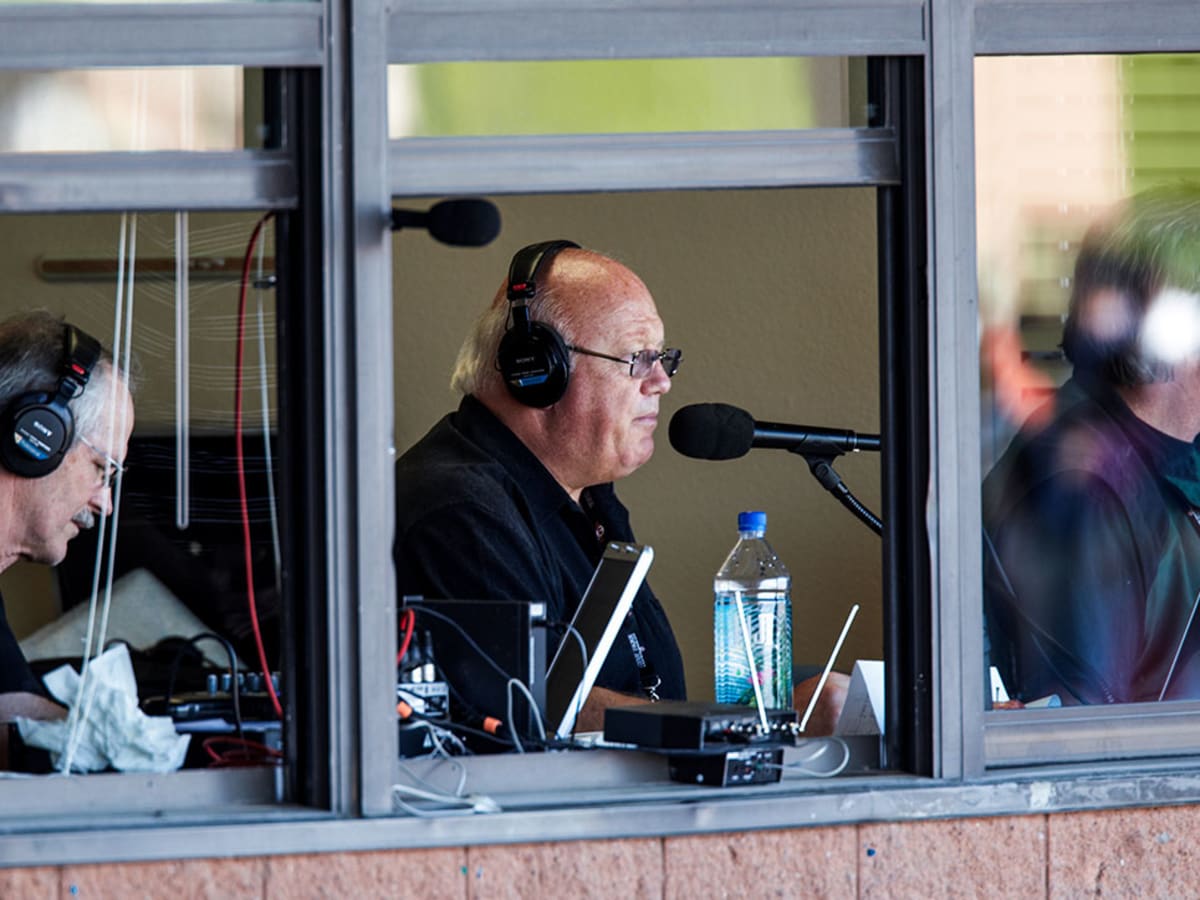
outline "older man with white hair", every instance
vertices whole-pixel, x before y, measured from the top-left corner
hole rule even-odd
[[[133,406],[127,379],[96,340],[52,314],[40,311],[20,314],[0,323],[0,473],[0,572],[22,559],[54,566],[66,556],[68,541],[112,511],[111,482],[122,464],[133,425]],[[18,716],[55,719],[66,714],[63,708],[49,699],[26,661],[9,626],[0,599],[0,722]]]

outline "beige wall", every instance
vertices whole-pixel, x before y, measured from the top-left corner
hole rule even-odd
[[[712,698],[712,577],[736,538],[736,513],[758,507],[769,513],[768,537],[793,574],[795,659],[824,664],[852,603],[864,606],[838,662],[847,672],[855,659],[881,656],[881,549],[879,540],[815,482],[802,459],[782,451],[755,451],[738,461],[704,462],[683,458],[669,447],[665,429],[671,413],[689,403],[717,401],[740,405],[761,420],[844,427],[867,432],[879,431],[874,191],[865,188],[499,197],[503,234],[487,249],[441,247],[420,231],[400,232],[394,242],[398,449],[406,449],[458,401],[448,388],[449,373],[463,334],[503,280],[512,252],[531,241],[565,237],[615,256],[639,273],[653,292],[666,326],[667,344],[685,349],[684,363],[663,403],[656,453],[651,462],[619,487],[640,541],[654,545],[656,556],[649,580],[666,607],[683,647],[690,695]],[[879,457],[867,454],[844,458],[835,466],[853,491],[879,513]],[[428,201],[411,200],[400,204],[421,209]]]
[[[0,869],[0,897],[41,898],[103,897],[272,898],[410,897],[415,898],[546,898],[573,897],[686,898],[707,897],[952,898],[1171,897],[1193,896],[1200,877],[1200,856],[1193,852],[1198,835],[1194,808],[1176,807],[1044,815],[851,825],[836,827],[656,838],[164,862]]]

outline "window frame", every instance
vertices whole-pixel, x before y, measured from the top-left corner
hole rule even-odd
[[[0,840],[4,864],[32,864],[605,837],[1127,806],[1200,800],[1199,746],[1178,745],[1183,757],[1028,766],[1041,759],[1007,750],[1029,740],[1051,748],[1067,726],[1021,722],[995,727],[982,711],[979,413],[974,215],[973,64],[976,54],[1200,51],[1200,30],[1190,2],[1167,0],[1130,5],[1114,0],[865,0],[732,3],[697,11],[687,0],[664,0],[651,14],[620,0],[501,0],[482,13],[468,0],[322,0],[310,3],[0,6],[0,68],[211,65],[287,67],[305,83],[287,117],[292,141],[283,160],[274,152],[0,157],[0,208],[9,211],[142,208],[303,208],[309,213],[296,239],[314,258],[291,276],[309,281],[301,321],[308,337],[288,349],[313,375],[310,392],[298,401],[320,451],[302,462],[303,476],[327,511],[323,525],[304,539],[327,558],[327,567],[302,577],[313,628],[307,649],[328,654],[328,665],[316,675],[328,758],[305,768],[307,803],[267,805],[235,801],[216,810],[162,804],[185,783],[206,791],[207,772],[154,777],[114,775],[67,781],[39,808],[43,815],[8,825]],[[900,56],[920,60],[924,162],[924,186],[917,202],[927,210],[927,246],[904,248],[910,282],[928,287],[928,373],[909,387],[927,403],[928,488],[923,505],[904,500],[928,531],[927,543],[903,552],[928,559],[930,617],[904,638],[931,653],[928,774],[846,779],[778,797],[743,794],[688,803],[655,802],[634,818],[628,805],[613,804],[431,821],[393,818],[387,796],[394,763],[395,578],[392,569],[392,386],[375,376],[392,368],[389,210],[393,193],[426,195],[459,189],[416,149],[393,149],[386,133],[386,64],[446,59],[578,58],[598,55],[651,56],[753,55]],[[798,167],[784,179],[843,179],[882,165],[851,157],[880,136],[833,135],[835,167],[814,175],[821,135],[794,136]],[[702,181],[724,185],[745,162],[728,134],[706,145]],[[503,183],[522,191],[558,189],[516,166]],[[1149,722],[1137,709],[1112,715],[1121,741]],[[615,140],[579,138],[571,152],[606,154]],[[198,188],[216,167],[230,177],[214,196]],[[464,159],[495,151],[485,142],[454,145]],[[0,782],[2,797],[30,790]],[[1081,729],[1107,717],[1083,712]],[[657,154],[661,145],[650,139],[639,153]],[[43,42],[18,40],[34,26]],[[1175,721],[1190,722],[1190,704]]]
[[[903,101],[901,94],[923,96],[923,80],[902,79],[902,55],[868,60],[875,118],[868,128],[738,133],[400,138],[389,141],[388,170],[392,196],[412,195],[734,187],[859,185],[877,188],[881,242],[881,296],[906,313],[881,317],[880,343],[890,345],[880,371],[902,364],[896,385],[884,387],[883,432],[903,436],[904,452],[886,454],[884,515],[905,516],[902,539],[884,538],[884,556],[891,571],[917,573],[903,589],[885,588],[886,657],[906,660],[889,671],[890,734],[886,756],[894,767],[931,776],[935,757],[931,723],[933,674],[929,670],[929,590],[923,520],[910,512],[920,508],[921,486],[898,487],[902,477],[926,472],[925,388],[911,383],[924,374],[925,330],[924,239],[903,245],[898,238],[906,225],[924,233],[924,104]],[[446,45],[443,27],[463,14],[457,4],[429,6],[430,28],[414,27],[405,11],[392,14],[412,27],[389,29],[388,62],[484,61],[594,57],[598,32],[621,48],[617,56],[765,55],[855,56],[865,46],[880,46],[839,20],[816,40],[809,31],[800,39],[761,41],[774,25],[767,9],[746,8],[741,34],[758,34],[758,40],[668,53],[679,30],[697,26],[706,15],[688,16],[683,3],[668,4],[664,17],[679,17],[670,30],[655,17],[653,33],[672,38],[647,39],[645,18],[618,7],[589,12],[588,27],[579,27],[578,5],[517,0],[479,17],[479,45],[457,50]],[[364,695],[389,696],[394,678],[395,610],[363,630],[375,635],[375,646],[364,651]],[[389,786],[397,781],[396,765],[364,766],[363,805],[365,815],[393,815]],[[549,757],[539,765],[539,774],[579,785],[586,762]],[[909,16],[920,7],[905,0],[855,4],[856,12]],[[910,18],[886,43],[890,51],[923,43],[919,19]],[[922,263],[906,266],[894,258],[902,252],[920,252]],[[373,715],[385,716],[395,729],[395,712],[380,702]],[[517,45],[504,37],[516,22],[523,37]],[[900,613],[901,602],[923,610],[917,617]],[[796,8],[812,14],[819,5],[799,2]],[[902,184],[901,172],[919,187],[915,192]],[[900,421],[915,424],[901,433]],[[676,159],[684,147],[687,161]]]
[[[0,214],[243,210],[279,212],[279,296],[294,290],[296,310],[322,309],[326,292],[321,276],[324,247],[312,223],[319,225],[323,183],[319,145],[326,127],[320,120],[306,136],[303,119],[321,115],[320,91],[324,16],[322,3],[254,7],[244,4],[189,6],[61,6],[0,7],[0,69],[235,65],[266,68],[266,101],[279,128],[278,149],[194,152],[0,153]],[[288,706],[284,729],[293,752],[287,770],[189,771],[156,775],[111,773],[66,779],[0,780],[5,804],[29,831],[94,827],[96,814],[134,823],[262,820],[266,806],[278,817],[307,817],[349,808],[349,802],[332,791],[352,764],[330,748],[335,742],[329,703]],[[326,647],[312,647],[311,632],[329,633],[333,606],[322,602],[328,593],[323,564],[287,576],[289,605],[306,610],[303,616],[284,617],[290,641],[313,651],[307,667],[285,664],[285,684],[297,685],[305,678],[305,695],[327,700],[332,692]],[[322,506],[307,498],[322,497],[322,454],[294,450],[284,441],[281,477],[288,479],[280,501],[290,519],[317,525],[288,535],[291,559],[327,558],[328,531],[321,510],[342,506],[337,496],[325,496]],[[289,419],[305,432],[324,432],[321,403],[280,382],[281,423]],[[278,347],[281,371],[287,371],[287,360],[304,359],[324,340],[321,328],[291,328]],[[248,31],[230,40],[230,21],[274,35],[274,40],[255,42]],[[33,42],[15,39],[29,29],[42,29]],[[340,680],[353,682],[353,668],[344,666]],[[119,840],[100,842],[119,855]],[[324,366],[311,383],[325,383]],[[314,252],[306,274],[304,250]],[[315,278],[316,292],[303,290]],[[274,68],[284,64],[309,68]]]
[[[977,657],[965,638],[958,662],[962,685],[961,710],[965,733],[978,727],[984,741],[971,747],[964,776],[1017,767],[1128,759],[1132,761],[1200,755],[1200,740],[1189,738],[1189,721],[1192,733],[1200,702],[1172,702],[1166,710],[1153,704],[1132,704],[1113,707],[1080,707],[1030,712],[982,711],[983,681],[982,668],[969,662],[982,657],[982,637]],[[962,46],[973,48],[969,58],[961,50],[954,62],[959,80],[954,87],[973,95],[959,101],[973,105],[975,56],[1102,54],[1200,51],[1200,27],[1191,8],[1174,0],[1161,0],[1126,8],[1108,0],[1057,0],[1042,4],[1001,0],[976,0],[972,15],[960,23]],[[957,576],[963,585],[982,585],[982,543],[978,526],[982,519],[980,491],[983,476],[978,449],[961,460],[958,491],[963,527]],[[969,242],[962,242],[962,252],[970,256],[953,275],[972,299],[971,320],[977,313],[974,220],[974,131],[955,135],[969,150],[958,147],[959,192],[970,199]],[[980,422],[978,359],[969,361],[972,397],[960,397],[956,412],[962,425]],[[963,635],[982,635],[982,590],[978,586],[976,603],[965,592],[959,624]],[[962,321],[961,341],[970,329],[969,349],[976,349],[977,322]],[[959,365],[968,366],[965,352],[959,347]],[[974,521],[974,532],[967,533],[967,523]]]

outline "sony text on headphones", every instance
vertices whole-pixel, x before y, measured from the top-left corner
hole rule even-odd
[[[83,391],[101,355],[101,346],[98,341],[71,325],[65,325],[63,360],[63,368],[56,386],[50,391],[31,391],[18,396],[5,410],[0,420],[0,461],[6,469],[21,477],[36,478],[50,474],[59,466],[72,444],[75,428],[74,417],[67,403]]]
[[[539,274],[562,249],[580,247],[570,240],[552,240],[529,245],[518,251],[511,261],[508,279],[507,293],[512,321],[499,346],[497,364],[506,385],[512,396],[525,405],[542,408],[552,405],[560,399],[566,391],[570,373],[569,354],[565,341],[554,328],[545,323],[530,320],[527,303],[536,293]]]

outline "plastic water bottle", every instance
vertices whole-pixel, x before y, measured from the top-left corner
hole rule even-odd
[[[790,709],[792,705],[792,678],[790,574],[765,539],[766,513],[758,511],[740,513],[738,517],[739,540],[714,578],[714,638],[715,698],[717,702],[757,706],[767,709]]]

